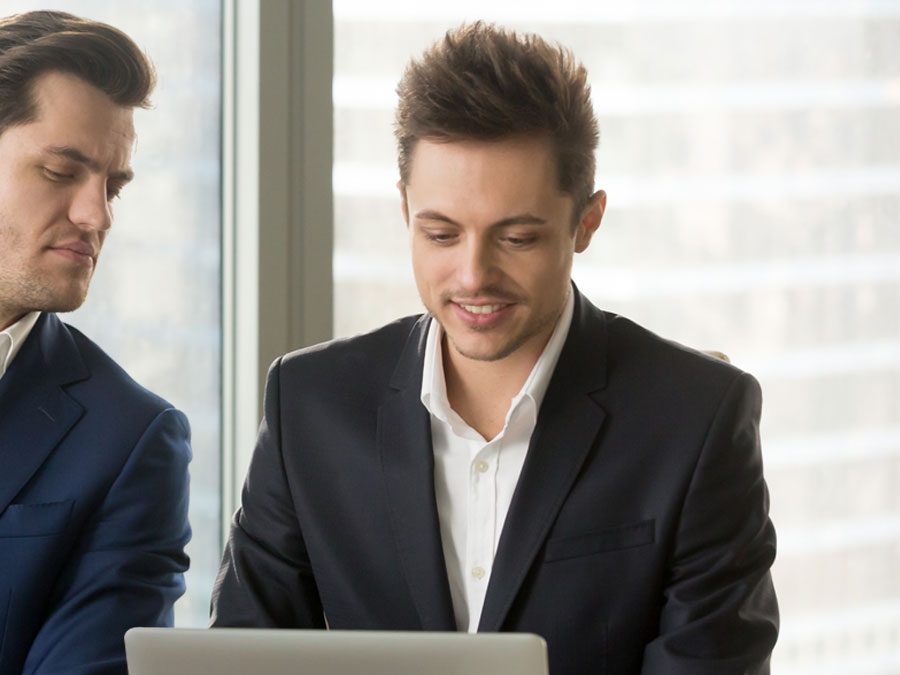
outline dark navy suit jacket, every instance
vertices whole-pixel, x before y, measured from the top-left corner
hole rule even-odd
[[[544,636],[553,675],[599,674],[718,675],[766,672],[777,633],[778,611],[769,571],[775,552],[775,534],[770,521],[758,437],[760,394],[756,380],[730,365],[663,340],[623,318],[600,311],[577,293],[573,323],[543,403],[500,540],[479,625],[481,631],[528,631]],[[420,399],[427,317],[403,319],[367,335],[292,353],[275,362],[269,374],[263,424],[213,596],[212,626],[306,627],[357,629],[456,630],[435,503],[430,418]]]
[[[137,384],[92,342],[51,314],[42,314],[0,384],[0,675],[27,673],[126,674],[123,636],[128,627],[172,625],[174,602],[184,591],[183,573],[189,565],[183,549],[190,536],[187,518],[188,497],[189,427],[184,415]]]

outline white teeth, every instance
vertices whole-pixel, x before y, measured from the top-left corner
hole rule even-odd
[[[495,304],[497,305],[470,305],[463,304],[459,305],[467,311],[474,314],[489,314],[501,309],[503,305]]]

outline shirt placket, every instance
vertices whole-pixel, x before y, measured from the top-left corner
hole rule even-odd
[[[467,576],[468,602],[470,609],[477,610],[470,615],[470,628],[476,626],[484,600],[493,562],[494,537],[496,526],[496,489],[497,455],[499,447],[499,438],[479,448],[477,444],[473,444],[473,455],[469,470],[469,481],[467,517]]]

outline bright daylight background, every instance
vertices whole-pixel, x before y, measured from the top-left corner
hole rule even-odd
[[[772,665],[775,675],[900,675],[900,139],[900,0],[612,0],[536,2],[335,1],[335,335],[350,335],[419,309],[398,202],[392,125],[393,89],[406,61],[463,19],[484,19],[543,34],[570,47],[589,69],[601,131],[597,184],[609,193],[609,210],[590,250],[576,261],[575,282],[600,306],[632,317],[659,333],[698,348],[720,349],[761,380],[764,392],[763,451],[780,548],[774,572],[784,623]],[[137,181],[126,189],[87,306],[70,317],[141,381],[189,413],[194,433],[189,590],[176,611],[179,625],[203,625],[220,550],[221,359],[220,268],[221,4],[216,0],[158,0],[152,4],[96,0],[2,0],[3,14],[49,5],[110,22],[130,33],[154,57],[160,78],[155,110],[138,115]]]

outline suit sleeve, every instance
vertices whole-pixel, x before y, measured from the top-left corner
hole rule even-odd
[[[778,633],[778,609],[769,569],[775,557],[775,532],[768,515],[768,492],[763,478],[758,429],[761,403],[760,387],[750,375],[742,374],[736,378],[723,399],[709,429],[685,498],[669,569],[659,636],[646,647],[642,675],[769,674],[769,657]]]
[[[30,649],[24,668],[25,674],[62,673],[69,675],[126,675],[123,634],[133,626],[172,626],[174,601],[184,593],[183,574],[189,564],[184,548],[191,536],[188,521],[188,466],[191,456],[188,421],[180,411],[169,409],[162,411],[144,431],[95,515],[88,521],[53,590],[49,612]]]
[[[320,599],[286,478],[280,433],[280,359],[273,364],[267,379],[263,421],[242,493],[242,504],[235,514],[212,596],[210,627],[225,627],[325,628],[325,622]]]

